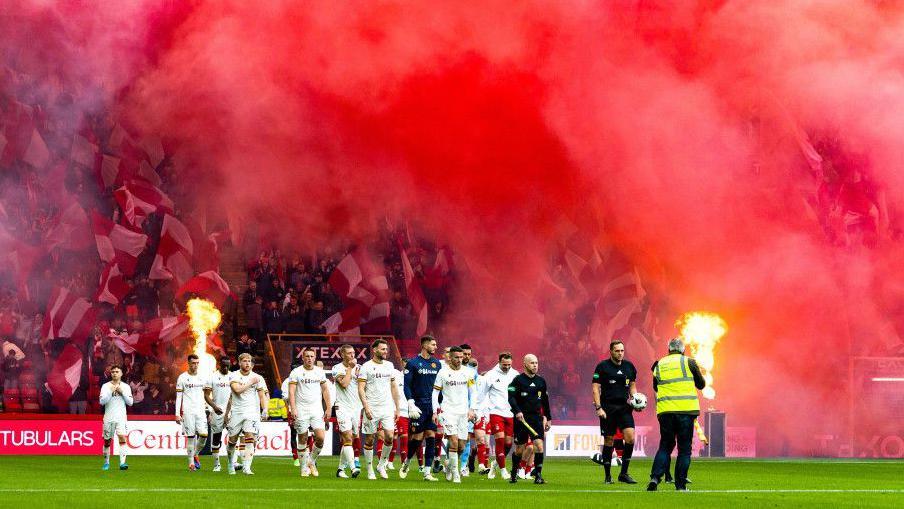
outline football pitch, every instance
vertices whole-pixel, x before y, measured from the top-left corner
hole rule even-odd
[[[515,507],[521,509],[566,507],[777,507],[904,507],[904,461],[858,460],[722,460],[694,459],[691,470],[691,492],[676,493],[672,485],[662,483],[656,494],[644,491],[651,464],[649,458],[632,461],[631,472],[639,484],[602,484],[602,468],[585,459],[548,459],[543,468],[548,484],[540,486],[523,480],[514,486],[498,478],[491,480],[473,473],[458,486],[444,480],[428,484],[414,471],[403,481],[394,470],[390,472],[390,480],[342,479],[335,478],[336,457],[320,458],[320,478],[301,478],[289,458],[260,457],[254,460],[255,476],[211,472],[211,457],[202,457],[202,472],[188,472],[183,457],[130,456],[128,471],[101,471],[101,457],[7,456],[0,458],[0,507],[37,509],[45,507],[120,507],[205,508],[314,506],[319,507],[434,507],[500,509]]]

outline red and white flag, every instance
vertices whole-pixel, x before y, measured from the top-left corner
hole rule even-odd
[[[3,118],[6,128],[2,133],[5,142],[0,153],[0,167],[10,167],[14,161],[19,160],[39,169],[46,167],[50,160],[50,154],[45,142],[38,131],[34,118],[34,109],[22,103],[11,101]]]
[[[139,227],[148,215],[155,212],[162,213],[171,213],[174,209],[174,204],[168,196],[155,186],[146,180],[137,178],[129,181],[122,187],[116,190],[114,194],[117,202],[124,212],[127,221],[133,226]]]
[[[167,214],[164,218],[161,232],[161,236],[156,255],[149,273],[150,279],[174,279],[177,285],[182,285],[194,275],[192,263],[193,257],[193,243],[186,226],[173,216]]]
[[[451,250],[448,246],[443,246],[438,252],[433,267],[425,271],[423,283],[423,287],[434,289],[440,289],[444,287],[448,280],[450,274],[454,267],[453,255]]]
[[[365,310],[364,306],[360,304],[355,304],[347,307],[325,319],[322,324],[327,334],[342,334],[357,335],[361,334],[360,324],[361,326],[362,315]]]
[[[44,341],[57,338],[69,338],[77,344],[83,344],[87,339],[96,319],[96,309],[85,299],[72,294],[69,290],[61,287],[55,287],[48,302],[48,306],[46,311],[41,333],[41,337]]]
[[[93,210],[91,218],[93,232],[99,255],[101,260],[108,263],[116,262],[123,273],[128,276],[133,276],[138,257],[146,247],[148,239],[147,235],[132,230],[125,226],[116,224],[111,220],[104,217]]]
[[[416,278],[406,251],[399,245],[408,300],[411,305],[412,313],[417,319],[416,335],[421,336],[427,332],[428,309],[427,302],[420,285]]]
[[[183,315],[175,317],[156,318],[146,323],[144,332],[128,334],[117,334],[112,330],[108,336],[123,353],[130,354],[136,352],[142,355],[158,357],[162,348],[189,334],[189,318]]]
[[[82,377],[84,358],[82,351],[72,342],[68,342],[65,346],[49,371],[47,378],[48,385],[52,394],[53,404],[62,412],[68,412],[68,402],[79,385]]]
[[[105,302],[115,306],[121,302],[132,289],[126,278],[120,269],[117,263],[109,263],[102,272],[96,299],[99,302]]]
[[[231,298],[237,301],[237,296],[231,291],[227,282],[215,271],[208,271],[197,275],[190,279],[176,291],[176,298],[183,298],[188,294],[195,294],[212,302],[219,308],[222,308],[227,299]]]
[[[78,202],[73,197],[68,206],[61,211],[54,224],[47,232],[44,242],[45,248],[49,251],[57,247],[73,251],[79,251],[85,249],[91,245],[91,230],[87,214]]]
[[[97,159],[100,155],[100,150],[97,144],[94,143],[80,134],[76,134],[73,138],[70,153],[70,160],[78,164],[87,168],[95,167]]]

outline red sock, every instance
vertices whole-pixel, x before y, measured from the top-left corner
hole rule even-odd
[[[293,448],[292,451],[292,455],[294,460],[298,460],[298,455],[297,448]]]
[[[424,448],[422,444],[421,444],[416,452],[417,457],[419,466],[422,467],[424,466]]]
[[[392,449],[390,453],[389,460],[389,462],[394,462],[397,446],[398,448],[398,438],[394,438],[393,443]]]
[[[442,433],[436,433],[436,446],[435,457],[438,458],[441,456],[443,435]]]
[[[381,456],[383,447],[383,441],[382,439],[377,441],[375,449],[375,456]]]
[[[495,438],[495,452],[497,464],[499,468],[504,470],[506,467],[506,461],[507,449],[505,445],[505,438]]]
[[[353,440],[353,448],[355,456],[356,457],[360,457],[362,453],[361,452],[361,448],[362,446],[361,441],[359,437],[354,437]]]
[[[484,443],[480,442],[477,447],[477,460],[479,465],[487,465],[488,453],[488,446]]]
[[[398,438],[398,451],[401,459],[408,459],[408,435],[403,435]]]
[[[314,439],[313,435],[309,435],[308,439],[307,440],[307,447],[308,451],[309,451],[313,450],[314,444]]]
[[[523,459],[521,462],[520,460],[519,467],[521,469],[526,470],[526,463]]]
[[[618,458],[622,458],[624,451],[623,449],[616,449],[616,455]]]

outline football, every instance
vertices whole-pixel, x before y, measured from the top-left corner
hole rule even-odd
[[[632,397],[629,402],[634,409],[639,411],[644,409],[647,405],[647,397],[643,393],[637,392]]]

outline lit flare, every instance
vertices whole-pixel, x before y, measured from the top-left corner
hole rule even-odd
[[[213,355],[207,352],[207,338],[209,334],[217,329],[222,319],[222,314],[213,303],[205,299],[193,298],[187,302],[187,311],[190,319],[189,325],[195,340],[193,353],[199,356],[200,363],[199,372],[205,374],[213,373],[216,366],[216,360]]]
[[[717,314],[708,312],[691,312],[685,314],[677,320],[676,324],[681,336],[690,350],[690,354],[696,361],[706,382],[706,386],[702,391],[703,398],[715,399],[716,392],[713,386],[714,379],[713,372],[715,363],[714,352],[715,347],[728,330],[726,322]]]

